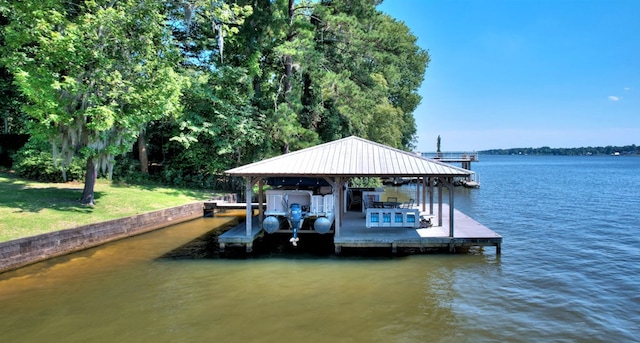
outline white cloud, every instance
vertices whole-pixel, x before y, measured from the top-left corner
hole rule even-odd
[[[628,87],[624,87],[625,92],[626,91],[628,91],[632,88]]]
[[[614,95],[610,96],[609,95],[608,99],[615,102],[616,101],[618,101],[622,99],[622,97],[616,96],[612,96]]]

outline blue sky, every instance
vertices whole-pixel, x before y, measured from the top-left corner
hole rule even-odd
[[[626,0],[386,0],[378,9],[405,23],[418,39],[418,45],[429,52],[431,59],[421,89],[422,103],[414,113],[417,125],[417,151],[435,151],[437,136],[441,135],[443,151],[474,151],[498,148],[537,147],[572,147],[640,144],[640,1]]]

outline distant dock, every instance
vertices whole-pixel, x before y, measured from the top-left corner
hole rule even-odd
[[[445,162],[463,162],[467,161],[474,162],[478,162],[479,158],[478,153],[474,151],[475,152],[425,152],[421,153],[422,156],[428,158],[438,160]]]
[[[471,171],[471,162],[480,162],[478,153],[474,151],[475,152],[425,152],[421,153],[421,156],[427,158],[432,159],[451,164],[460,163],[462,168]],[[469,188],[480,188],[479,176],[474,172],[469,177],[458,181],[460,185]]]

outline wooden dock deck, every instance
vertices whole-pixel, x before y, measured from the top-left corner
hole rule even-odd
[[[203,217],[214,217],[217,212],[233,209],[246,209],[247,206],[246,203],[231,203],[231,202],[212,200],[214,201],[205,201],[203,205]],[[251,205],[254,210],[258,209],[260,205],[257,203],[252,203]],[[263,207],[265,206],[263,203]]]
[[[448,217],[449,209],[447,204],[443,204],[443,226],[437,226],[437,218],[433,219],[434,225],[427,228],[381,227],[366,228],[365,214],[361,212],[350,211],[344,214],[341,229],[340,236],[334,236],[334,244],[336,253],[340,253],[342,248],[356,247],[360,248],[373,247],[389,247],[394,253],[399,248],[417,248],[422,249],[443,248],[453,252],[458,248],[468,248],[474,246],[495,246],[497,255],[501,253],[502,238],[499,234],[484,226],[458,210],[454,210],[454,237],[449,237]],[[246,227],[244,223],[237,226],[219,236],[219,243],[222,251],[228,245],[244,245],[249,253],[252,249],[253,243],[260,233],[258,219],[254,216],[252,226],[252,236],[246,236]],[[438,209],[436,204],[433,210],[437,213]]]
[[[366,228],[364,224],[365,219],[363,214],[355,212],[346,212],[339,238],[334,236],[334,243],[337,253],[344,247],[390,247],[394,252],[399,248],[419,248],[423,249],[434,248],[448,248],[452,253],[457,248],[466,248],[474,246],[496,246],[496,254],[500,254],[502,240],[501,236],[458,210],[454,210],[454,237],[449,237],[448,217],[449,209],[447,204],[443,204],[443,226],[437,226],[437,218],[433,218],[433,226],[425,228],[381,227]],[[437,204],[434,208],[434,212],[438,213]]]
[[[252,217],[252,231],[250,236],[247,236],[246,231],[246,221],[243,222],[219,236],[218,240],[220,251],[224,251],[227,246],[244,246],[247,252],[251,252],[253,247],[253,243],[260,234],[262,230],[257,216]]]

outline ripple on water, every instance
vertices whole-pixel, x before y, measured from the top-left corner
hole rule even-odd
[[[456,208],[504,236],[502,255],[495,255],[492,249],[474,249],[470,255],[434,255],[370,259],[366,258],[280,254],[261,258],[229,260],[213,259],[167,259],[164,255],[211,230],[213,221],[200,220],[0,275],[0,330],[5,341],[59,341],[123,342],[144,340],[157,342],[200,341],[429,342],[526,342],[637,341],[640,336],[640,234],[640,199],[630,185],[640,185],[640,159],[601,159],[525,156],[484,158],[476,165],[482,181],[481,189],[456,189]],[[393,190],[411,196],[415,194],[415,185]]]

